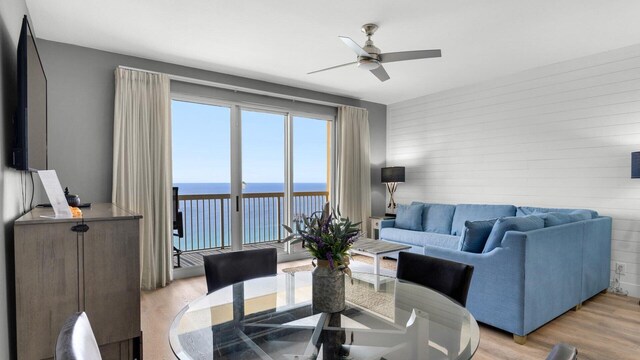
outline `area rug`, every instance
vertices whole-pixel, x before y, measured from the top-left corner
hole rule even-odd
[[[287,273],[291,273],[299,271],[313,271],[313,267],[310,262],[308,265],[304,265],[286,268],[285,267],[282,271]],[[388,259],[386,258],[381,261],[381,267],[390,270],[395,271],[397,267],[397,262],[393,259]],[[369,265],[373,265],[373,258],[361,255],[352,255],[352,261],[364,263]]]
[[[393,294],[384,291],[376,292],[372,283],[368,282],[364,279],[354,279],[353,284],[348,283],[345,289],[345,299],[351,303],[365,308],[373,312],[383,316],[389,319],[393,319],[393,307],[388,305],[393,301]],[[288,273],[292,273],[300,271],[312,271],[314,267],[310,264],[306,265],[298,266],[283,269],[282,271]],[[384,269],[396,271],[396,260],[390,259],[383,259],[380,266]],[[353,255],[352,262],[357,262],[373,265],[373,258],[360,255]]]

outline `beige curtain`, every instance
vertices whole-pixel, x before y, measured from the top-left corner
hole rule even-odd
[[[338,160],[337,167],[337,199],[342,215],[347,216],[354,222],[364,222],[361,229],[366,229],[366,223],[371,213],[371,195],[370,150],[368,113],[366,109],[342,106],[338,109],[337,132],[337,156]]]
[[[143,289],[153,289],[167,285],[171,281],[172,271],[172,214],[171,210],[172,196],[171,130],[169,80],[167,75],[118,68],[115,72],[116,87],[114,115],[114,141],[112,203],[143,215],[141,226],[141,285]]]

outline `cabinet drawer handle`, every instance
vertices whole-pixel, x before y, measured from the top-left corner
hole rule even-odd
[[[86,224],[79,224],[71,227],[71,231],[76,232],[81,232],[83,233],[88,231],[89,230],[89,226]]]

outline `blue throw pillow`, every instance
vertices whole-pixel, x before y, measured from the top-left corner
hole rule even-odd
[[[422,215],[423,205],[419,204],[405,205],[399,204],[396,210],[395,228],[397,228],[409,230],[422,231]]]
[[[496,218],[491,220],[465,221],[464,228],[460,240],[458,250],[475,253],[481,253],[496,221]]]
[[[524,232],[543,228],[545,226],[545,222],[541,217],[534,215],[526,215],[528,216],[514,217],[504,217],[497,220],[494,225],[482,251],[483,253],[487,253],[500,246],[503,238],[507,231],[519,231]]]
[[[589,220],[593,218],[592,216],[592,212],[588,210],[585,210],[580,209],[572,211],[568,214],[570,215],[578,221],[587,220]]]
[[[544,226],[547,227],[556,226],[579,221],[591,219],[589,211],[579,210],[568,213],[552,212],[540,214],[534,214],[544,220]]]
[[[517,209],[516,216],[536,215],[542,213],[547,213],[554,212],[574,214],[579,213],[588,213],[589,215],[588,219],[597,218],[598,216],[597,211],[585,209],[569,209],[553,208],[531,207],[518,207]]]

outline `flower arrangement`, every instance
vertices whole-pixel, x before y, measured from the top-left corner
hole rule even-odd
[[[308,217],[302,217],[303,227],[296,226],[295,232],[290,226],[282,225],[290,235],[283,240],[292,244],[301,242],[303,247],[308,250],[315,259],[328,261],[331,270],[348,268],[349,260],[349,250],[353,244],[359,237],[361,232],[359,227],[360,223],[352,223],[349,219],[341,216],[339,209],[335,210],[330,207],[329,203],[325,203],[322,211],[315,212]]]

